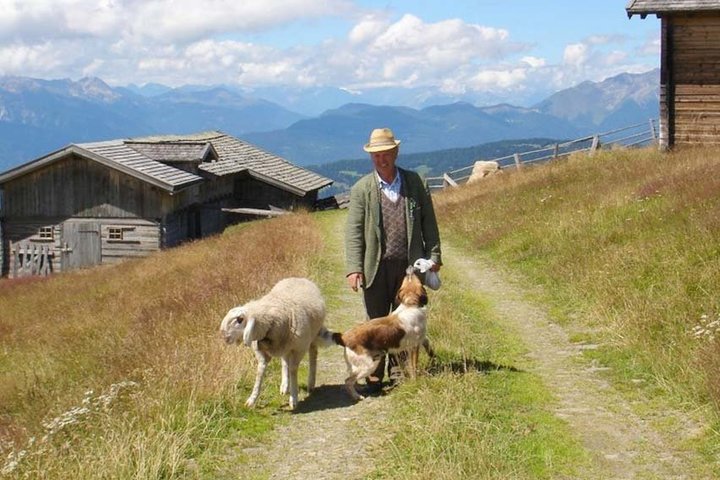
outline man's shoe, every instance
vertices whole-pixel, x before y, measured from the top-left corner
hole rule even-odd
[[[365,385],[361,387],[361,394],[366,396],[369,395],[374,395],[378,394],[382,392],[382,381],[370,382],[366,381]]]
[[[392,387],[396,386],[404,380],[404,373],[401,367],[396,366],[391,369],[389,377],[390,386]]]

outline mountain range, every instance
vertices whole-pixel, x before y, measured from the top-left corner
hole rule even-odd
[[[288,92],[283,96],[276,90],[266,92],[284,104],[254,96],[230,86],[187,86],[176,88],[155,84],[141,86],[111,87],[99,78],[45,80],[22,77],[0,77],[0,172],[72,143],[157,134],[179,134],[207,130],[220,130],[248,141],[301,165],[319,164],[365,156],[362,147],[370,130],[379,126],[390,126],[402,141],[404,153],[423,152],[468,147],[501,140],[540,137],[567,139],[641,122],[658,116],[659,90],[659,70],[639,74],[623,74],[598,82],[587,81],[568,89],[560,91],[529,107],[504,104],[479,107],[463,101],[417,108],[346,101],[364,98],[338,89],[327,88]],[[327,105],[331,107],[314,116],[308,105]]]

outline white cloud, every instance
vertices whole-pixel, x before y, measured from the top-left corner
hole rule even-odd
[[[361,19],[351,30],[348,36],[351,45],[356,45],[369,42],[383,33],[389,27],[389,22],[385,19],[376,15],[368,15]]]
[[[540,58],[531,56],[526,56],[521,58],[521,61],[531,67],[536,68],[542,67],[546,65],[546,61],[544,58]]]
[[[555,63],[538,47],[512,40],[510,30],[482,25],[455,18],[431,22],[409,13],[393,19],[391,10],[362,10],[351,0],[205,0],[0,0],[0,73],[51,78],[93,75],[115,84],[158,82],[166,85],[236,83],[249,87],[268,85],[308,86],[329,85],[355,91],[384,86],[432,87],[446,93],[491,92],[498,95],[538,89],[564,88],[587,78],[597,80],[622,71],[642,71],[652,67],[652,63],[637,56],[658,54],[660,40],[653,38],[630,54],[619,45],[629,41],[620,35],[590,35],[565,47],[561,61]],[[330,19],[348,27],[337,37],[318,41],[312,45],[274,46],[257,42],[263,33],[288,25],[313,28],[314,22]]]
[[[572,67],[580,67],[584,65],[588,58],[588,53],[589,49],[587,45],[582,43],[575,43],[575,44],[566,45],[563,56],[563,63]]]

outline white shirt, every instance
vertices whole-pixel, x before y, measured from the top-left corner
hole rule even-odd
[[[393,183],[388,183],[382,179],[376,171],[375,174],[378,181],[380,190],[388,199],[394,203],[397,202],[400,196],[401,186],[401,178],[399,174],[399,170],[396,169],[396,173],[395,177],[392,182]]]

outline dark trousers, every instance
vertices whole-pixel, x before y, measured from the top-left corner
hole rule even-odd
[[[371,286],[364,290],[364,301],[367,314],[369,319],[382,317],[387,315],[399,305],[396,302],[396,295],[402,283],[408,264],[408,259],[387,259],[381,261],[376,275]],[[386,362],[384,356],[372,376],[378,380],[368,379],[368,383],[375,381],[382,381],[384,375]],[[388,374],[393,367],[401,365],[396,355],[388,355]]]

